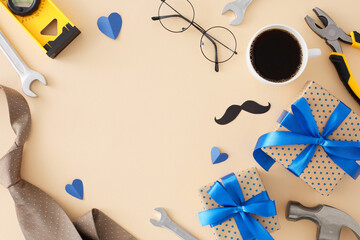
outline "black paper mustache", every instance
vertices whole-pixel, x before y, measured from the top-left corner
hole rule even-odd
[[[242,110],[253,114],[261,114],[265,113],[270,110],[272,104],[268,103],[268,106],[263,106],[254,101],[252,101],[248,100],[241,105],[232,105],[228,107],[225,113],[220,119],[216,119],[216,116],[215,118],[215,122],[220,125],[225,125],[235,120]]]

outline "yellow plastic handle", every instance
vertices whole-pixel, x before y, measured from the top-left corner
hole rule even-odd
[[[341,80],[347,89],[348,91],[359,104],[360,104],[360,87],[353,76],[350,69],[346,58],[344,54],[340,53],[333,52],[330,56],[330,59],[334,65],[336,69]]]
[[[351,32],[350,35],[353,43],[352,44],[353,47],[360,49],[360,34],[358,32],[354,31],[355,32]]]

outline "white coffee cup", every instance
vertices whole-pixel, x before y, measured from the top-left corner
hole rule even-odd
[[[307,45],[303,37],[294,29],[288,26],[280,24],[274,24],[262,28],[252,37],[247,48],[246,57],[247,65],[249,70],[254,77],[261,82],[268,84],[275,85],[281,85],[289,83],[293,81],[299,77],[303,72],[307,64],[309,58],[312,58],[321,56],[321,50],[316,48],[314,49],[308,49]],[[251,52],[251,48],[254,41],[260,34],[271,29],[278,29],[286,31],[292,34],[296,38],[300,45],[302,52],[302,58],[301,65],[296,74],[292,78],[282,82],[273,82],[262,77],[257,73],[252,64],[251,58],[250,56]]]

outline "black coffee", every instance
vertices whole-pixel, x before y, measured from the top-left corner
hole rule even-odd
[[[259,34],[252,44],[250,56],[252,64],[256,72],[263,78],[273,82],[283,82],[288,80],[295,76],[302,63],[302,52],[300,44],[292,34],[286,31],[278,29],[272,29]]]

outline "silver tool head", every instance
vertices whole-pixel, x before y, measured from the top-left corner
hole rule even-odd
[[[352,217],[346,213],[340,210],[330,206],[324,205],[319,205],[315,207],[311,208],[306,207],[297,202],[289,202],[287,210],[287,219],[292,221],[296,221],[304,219],[312,221],[318,225],[318,240],[339,240],[342,228],[347,227],[351,229],[357,237],[360,240],[360,227],[356,221]]]
[[[251,0],[239,0],[226,4],[222,11],[222,14],[226,13],[228,11],[233,11],[236,16],[235,20],[234,20],[229,24],[233,25],[237,25],[241,24],[244,18],[245,12],[247,8],[250,4],[253,1]]]
[[[31,85],[34,81],[38,80],[39,81],[45,85],[47,85],[47,83],[43,75],[37,72],[30,70],[29,69],[29,73],[24,76],[21,80],[22,80],[22,86],[24,93],[28,96],[33,97],[37,97],[37,96],[31,89]]]
[[[306,22],[312,30],[322,38],[326,40],[327,43],[335,52],[342,53],[342,49],[339,42],[338,41],[339,39],[344,42],[345,42],[351,45],[352,41],[351,37],[347,34],[340,28],[337,25],[324,11],[319,8],[314,8],[313,10],[318,17],[324,25],[324,29],[316,23],[314,19],[309,16],[306,16],[305,19]]]
[[[158,211],[159,213],[160,211],[161,216],[159,221],[153,220],[155,219],[150,219],[150,221],[153,225],[158,227],[162,227],[168,223],[169,223],[170,219],[168,215],[164,209],[162,208],[155,208],[154,210]]]

